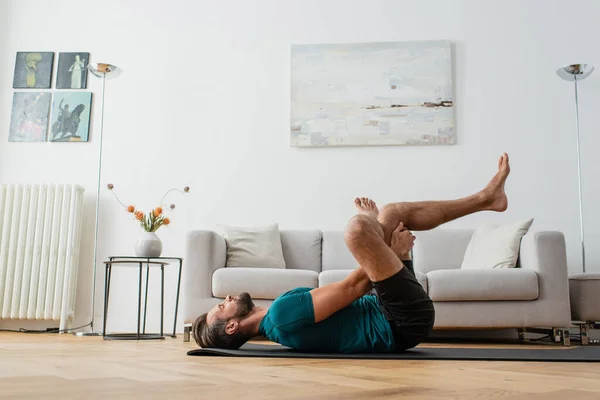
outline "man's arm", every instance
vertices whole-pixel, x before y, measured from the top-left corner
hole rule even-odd
[[[368,293],[372,288],[372,284],[363,269],[359,267],[350,274],[344,280],[314,289],[310,291],[312,298],[315,317],[315,323],[322,321]],[[414,237],[401,222],[392,234],[392,244],[391,249],[402,259],[409,253],[414,244]]]
[[[363,296],[371,290],[372,284],[363,269],[359,267],[356,269],[342,281],[333,283],[322,287],[316,288],[310,291],[312,298],[315,317],[315,323],[321,322],[338,311],[346,307],[356,300]]]

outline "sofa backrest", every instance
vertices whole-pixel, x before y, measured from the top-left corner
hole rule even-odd
[[[285,261],[287,269],[299,269],[312,270],[318,272],[332,270],[347,270],[357,268],[358,264],[345,244],[343,231],[295,230],[281,230],[280,233]],[[415,270],[424,273],[441,269],[460,269],[466,249],[472,237],[473,230],[449,229],[439,228],[434,230],[413,233],[417,237],[413,251],[414,266]]]
[[[295,269],[312,270],[317,272],[321,272],[322,257],[321,259],[322,245],[322,234],[320,230],[281,230],[280,235],[282,246],[283,254],[286,264],[286,269]]]
[[[358,265],[358,264],[345,243],[343,231],[324,231],[323,234],[322,257],[322,271],[333,270],[342,270],[355,269]]]
[[[414,269],[422,273],[427,273],[431,271],[442,269],[460,269],[464,255],[472,236],[474,230],[448,229],[438,228],[434,230],[419,232],[414,232],[416,239],[413,251]]]

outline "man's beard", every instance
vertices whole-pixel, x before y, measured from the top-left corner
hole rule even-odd
[[[245,292],[237,296],[235,300],[238,306],[238,310],[234,316],[234,318],[242,318],[246,316],[251,312],[254,307],[254,304],[249,293]]]

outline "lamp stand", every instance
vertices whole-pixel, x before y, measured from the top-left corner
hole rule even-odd
[[[581,245],[582,259],[583,273],[587,272],[586,271],[585,243],[584,228],[584,221],[582,184],[581,163],[580,136],[579,111],[578,94],[578,81],[576,75],[574,75],[575,104],[576,112],[576,131],[577,154],[578,176],[579,203],[580,221],[580,235]]]
[[[79,336],[101,336],[102,333],[94,331],[95,307],[95,302],[97,263],[98,237],[99,225],[99,210],[100,192],[101,180],[103,145],[104,108],[105,106],[105,90],[106,74],[115,70],[114,66],[107,64],[91,64],[87,67],[94,75],[102,79],[101,119],[99,145],[99,157],[97,181],[95,216],[94,250],[93,255],[93,266],[92,289],[91,321],[88,325],[90,326],[90,331],[86,332],[75,332],[74,335]]]
[[[581,162],[580,137],[579,111],[578,92],[578,82],[584,79],[594,71],[594,66],[590,64],[573,64],[559,68],[556,72],[558,76],[567,81],[574,81],[575,99],[576,121],[577,165],[578,169],[579,210],[580,216],[580,234],[582,258],[583,273],[587,272],[586,271],[585,242],[584,231],[584,221],[583,200],[582,185]]]

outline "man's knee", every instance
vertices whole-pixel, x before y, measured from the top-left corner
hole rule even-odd
[[[356,215],[351,219],[346,227],[344,234],[345,240],[348,246],[350,246],[361,243],[367,236],[372,235],[374,231],[373,227],[373,223],[371,218],[364,215]]]

